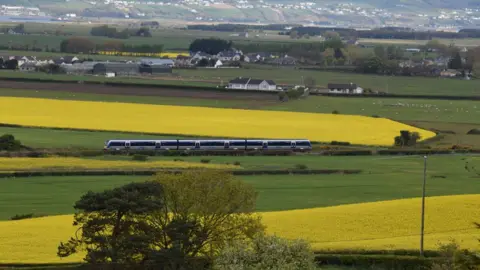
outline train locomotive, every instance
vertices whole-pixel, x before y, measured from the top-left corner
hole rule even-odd
[[[304,139],[300,140],[260,140],[240,139],[194,140],[180,140],[168,139],[166,140],[109,140],[105,142],[104,150],[109,151],[134,150],[164,150],[181,151],[194,150],[211,151],[228,150],[232,151],[239,150],[247,151],[252,150],[263,150],[267,151],[272,150],[281,150],[304,151],[312,150],[312,146],[309,140]]]

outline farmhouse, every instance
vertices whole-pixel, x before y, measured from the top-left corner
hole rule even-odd
[[[228,85],[228,88],[233,89],[256,90],[261,90],[274,91],[276,90],[276,86],[275,82],[271,80],[257,79],[245,78],[239,77],[230,81]]]
[[[363,89],[357,86],[357,84],[349,83],[351,84],[335,84],[329,83],[328,86],[329,93],[338,94],[361,94],[363,93]]]

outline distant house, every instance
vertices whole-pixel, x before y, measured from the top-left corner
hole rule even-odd
[[[240,52],[232,50],[228,50],[230,51],[223,51],[217,54],[217,58],[222,61],[238,61],[240,60],[242,55]]]
[[[219,68],[219,67],[223,66],[223,64],[221,60],[217,60],[214,66],[215,68]]]
[[[352,83],[348,84],[343,84],[329,83],[328,86],[328,93],[337,94],[363,94],[363,89],[355,84]]]
[[[75,63],[71,65],[62,64],[63,71],[64,69],[67,74],[92,74],[95,65],[102,62],[84,61],[86,62],[80,63]]]
[[[271,64],[287,66],[291,66],[296,65],[297,61],[295,58],[288,56],[284,56],[286,57],[277,58],[270,61]]]
[[[13,59],[17,60],[19,67],[25,63],[36,63],[36,61],[37,61],[35,56],[11,56],[10,55],[9,60],[13,60]]]
[[[49,63],[59,65],[72,65],[72,64],[80,62],[80,59],[75,56],[62,56],[64,57],[60,57],[52,59]]]
[[[141,59],[140,64],[142,65],[151,66],[174,67],[175,65],[175,64],[174,60],[170,59],[163,59],[149,58],[147,59]]]
[[[406,52],[410,52],[417,53],[421,51],[420,49],[416,48],[409,48],[405,49]]]
[[[228,88],[233,89],[254,90],[258,90],[273,91],[277,90],[275,82],[271,80],[257,79],[245,78],[239,77],[229,81]]]
[[[175,60],[175,66],[180,67],[187,67],[192,66],[191,59],[191,57],[179,55]]]
[[[19,65],[19,70],[22,71],[27,72],[31,72],[36,71],[37,67],[35,63],[31,62],[26,62],[21,65]]]
[[[197,52],[192,55],[192,60],[198,61],[202,59],[206,59],[209,60],[214,57],[213,56],[209,54],[202,52]]]

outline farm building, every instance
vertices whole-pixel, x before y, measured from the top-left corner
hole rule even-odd
[[[257,79],[245,78],[239,77],[230,81],[228,85],[228,88],[233,89],[256,90],[263,90],[274,91],[276,90],[276,86],[275,82],[271,80]]]
[[[140,64],[142,65],[155,67],[156,66],[166,67],[164,66],[172,67],[176,64],[175,63],[172,59],[160,59],[151,58],[147,59],[141,59]]]
[[[168,66],[163,66],[151,65],[153,66],[147,65],[140,65],[139,68],[139,72],[143,74],[144,73],[155,75],[153,74],[159,74],[172,73],[172,67]]]
[[[348,84],[335,84],[329,83],[328,86],[329,93],[338,94],[363,94],[363,89],[356,84],[352,83]]]
[[[93,72],[94,66],[101,62],[84,62],[82,63],[75,63],[71,65],[62,65],[63,70],[64,69],[67,74],[92,74]]]
[[[93,66],[93,74],[100,75],[104,75],[107,73],[114,73],[116,76],[121,75],[135,75],[139,74],[139,65],[137,64],[132,63],[112,62],[105,62],[101,63],[98,63]]]
[[[37,67],[35,63],[31,62],[27,62],[23,63],[23,64],[19,66],[19,70],[22,71],[27,72],[31,72],[36,71]]]

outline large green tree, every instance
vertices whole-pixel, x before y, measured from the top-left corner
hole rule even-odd
[[[76,237],[72,237],[68,242],[60,243],[57,255],[61,257],[66,257],[81,251],[86,251],[85,262],[93,264],[104,264],[108,263],[125,265],[132,264],[137,264],[146,259],[153,240],[150,236],[153,226],[147,222],[147,216],[152,212],[164,206],[164,200],[162,196],[162,186],[157,182],[147,182],[143,183],[133,183],[117,188],[98,193],[89,192],[82,196],[75,204],[74,226],[79,226]]]
[[[225,245],[229,241],[239,239],[251,239],[258,234],[263,232],[263,227],[258,216],[254,213],[255,209],[256,194],[252,186],[234,178],[231,174],[219,171],[202,170],[200,171],[187,171],[180,174],[170,174],[160,173],[156,175],[155,180],[163,186],[166,206],[162,211],[158,211],[149,217],[151,223],[156,224],[157,228],[156,244],[158,249],[167,249],[175,245],[175,241],[168,237],[166,228],[175,220],[187,221],[196,226],[195,231],[189,241],[177,246],[185,256],[200,256],[212,259]]]

